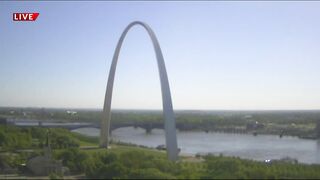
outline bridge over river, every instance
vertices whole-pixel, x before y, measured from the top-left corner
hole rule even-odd
[[[46,120],[26,119],[9,119],[7,120],[8,124],[9,124],[21,127],[33,127],[56,128],[64,128],[69,130],[73,130],[83,128],[95,128],[100,129],[100,123],[77,122],[59,122],[59,120]],[[133,127],[138,128],[138,127],[143,129],[147,132],[145,133],[149,133],[154,129],[164,129],[164,125],[162,121],[157,122],[115,122],[111,123],[110,131],[111,130],[112,131],[119,128],[126,127]],[[176,129],[184,131],[195,129],[192,124],[185,123],[181,122],[177,122],[176,125]],[[222,132],[241,133],[246,133],[246,129],[233,129],[232,128],[228,129],[220,130]],[[200,127],[202,128],[198,129],[206,132],[209,132],[209,129],[205,127]]]
[[[21,127],[33,127],[54,128],[64,128],[69,130],[73,130],[83,128],[95,128],[100,129],[100,123],[96,123],[76,122],[62,122],[46,121],[31,119],[8,119],[8,124],[9,124]],[[150,133],[153,129],[164,129],[164,127],[163,122],[150,122],[142,123],[144,122],[139,123],[132,122],[128,123],[112,123],[111,126],[111,131],[119,128],[126,127],[132,127],[145,129],[146,133]]]

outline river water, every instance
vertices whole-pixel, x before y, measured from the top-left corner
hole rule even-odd
[[[281,138],[279,136],[271,135],[260,135],[254,136],[250,134],[235,134],[211,132],[207,133],[203,132],[196,132],[192,131],[186,132],[181,132],[177,131],[178,145],[181,150],[181,154],[194,155],[198,153],[203,154],[211,153],[217,155],[221,154],[228,156],[236,156],[242,158],[262,161],[268,159],[280,159],[286,157],[297,159],[300,163],[315,164],[320,164],[320,141],[316,140],[300,139],[296,137],[291,137],[285,136]],[[165,138],[164,131],[160,129],[153,129],[150,134],[146,134],[145,130],[140,128],[127,127],[125,128],[120,128],[112,131],[112,138],[113,140],[151,147],[155,147],[162,144],[165,144]],[[73,131],[86,135],[93,136],[99,136],[100,130],[93,128],[82,128]]]

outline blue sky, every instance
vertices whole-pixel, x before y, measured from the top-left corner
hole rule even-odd
[[[138,20],[148,23],[156,34],[163,52],[168,73],[174,108],[181,109],[320,109],[320,20],[320,2],[176,2],[53,2],[8,2],[0,2],[0,106],[47,107],[102,108],[107,78],[114,50],[119,37],[126,25],[133,21]],[[137,109],[161,109],[161,94],[157,66],[152,45],[145,31],[140,27],[134,27],[128,34],[122,48],[117,70],[112,104],[114,108]],[[34,22],[13,22],[11,14],[15,12],[40,12],[39,18]]]

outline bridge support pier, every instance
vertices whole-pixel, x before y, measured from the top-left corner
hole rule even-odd
[[[146,129],[146,134],[150,134],[152,130],[152,128],[146,128],[145,131]]]

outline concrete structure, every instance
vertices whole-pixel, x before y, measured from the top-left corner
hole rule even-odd
[[[46,145],[44,148],[44,156],[37,156],[32,158],[28,160],[26,165],[27,167],[34,175],[45,176],[49,175],[50,173],[65,174],[69,171],[68,168],[64,167],[63,168],[62,161],[59,161],[52,159],[52,153],[50,145],[49,135],[49,131],[47,131],[47,136]]]
[[[7,125],[7,119],[3,117],[0,117],[0,125]]]
[[[122,44],[125,37],[127,33],[133,26],[138,25],[142,26],[146,30],[150,37],[154,48],[157,61],[160,78],[161,86],[162,98],[163,108],[164,122],[166,137],[167,154],[169,159],[173,161],[178,160],[178,153],[176,133],[174,114],[172,104],[170,89],[164,61],[160,46],[156,37],[154,33],[150,27],[146,24],[142,22],[136,21],[131,23],[126,27],[121,36],[116,47],[112,62],[110,69],[105,97],[103,112],[103,116],[101,122],[100,146],[107,148],[109,141],[110,126],[111,114],[111,106],[113,86],[115,73],[119,55]]]
[[[52,159],[51,159],[45,156],[38,156],[28,160],[28,161],[26,165],[28,169],[32,172],[33,175],[44,176],[46,176],[50,174],[51,173],[64,174],[68,171],[67,168],[63,167],[62,163],[63,162]]]

